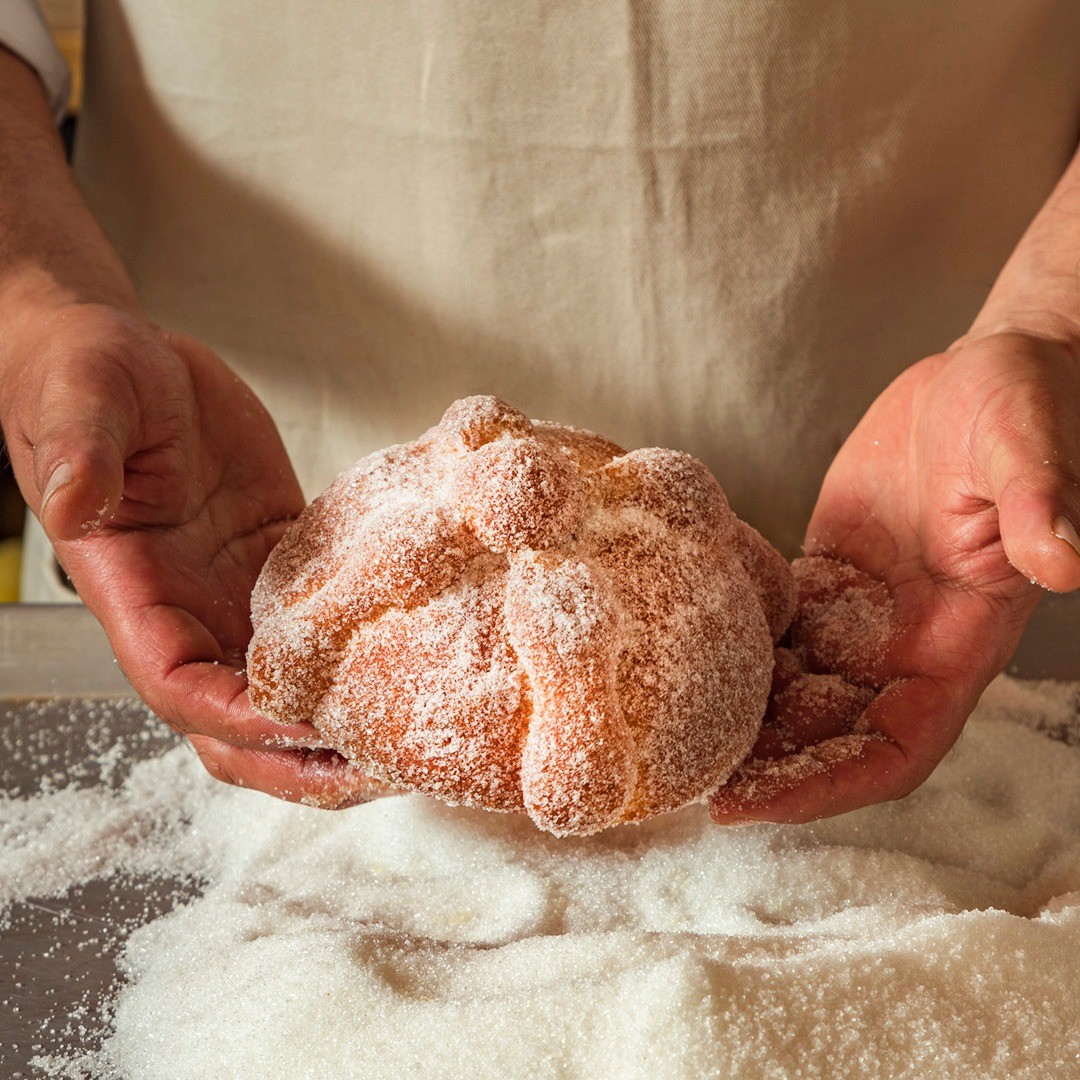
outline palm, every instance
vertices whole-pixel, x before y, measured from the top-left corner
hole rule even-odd
[[[955,740],[983,688],[1006,663],[1040,595],[1030,577],[1064,590],[1080,584],[1080,559],[1050,531],[1055,507],[1071,497],[1057,463],[1080,458],[1079,434],[1068,420],[1080,399],[1075,363],[1066,347],[1019,337],[1001,336],[967,344],[913,366],[879,397],[838,455],[827,476],[806,536],[807,554],[829,554],[851,563],[886,584],[894,604],[897,631],[873,677],[888,686],[867,709],[863,724],[884,738],[866,743],[860,753],[759,802],[726,798],[727,815],[804,821],[905,794],[923,781]]]

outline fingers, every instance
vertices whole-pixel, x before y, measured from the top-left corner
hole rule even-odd
[[[1080,587],[1080,430],[1076,420],[1080,397],[1075,355],[1058,345],[1024,338],[1022,347],[1013,339],[1003,339],[989,355],[1000,371],[980,410],[972,433],[972,456],[998,512],[998,529],[1008,562],[1035,584],[1054,591],[1067,592]]]
[[[45,384],[40,403],[40,417],[33,442],[33,474],[38,494],[38,515],[48,536],[55,542],[76,540],[97,529],[115,513],[124,489],[124,465],[138,428],[138,410],[129,389],[115,380],[72,387],[61,375]]]
[[[891,684],[867,707],[856,732],[809,747],[798,754],[771,761],[753,761],[746,764],[730,782],[710,797],[710,815],[720,825],[751,822],[801,823],[852,811],[875,803],[902,798],[921,785],[956,738],[969,710],[944,692],[939,685],[928,679],[914,679]]]
[[[281,799],[327,809],[342,809],[396,792],[390,786],[369,778],[330,750],[256,750],[243,748],[202,736],[193,736],[191,742],[208,772],[217,779],[227,783],[260,791]]]
[[[181,734],[206,737],[243,748],[284,748],[288,747],[319,748],[325,745],[315,727],[306,721],[285,725],[261,716],[253,708],[248,697],[246,673],[230,665],[215,661],[183,663],[176,667],[159,683],[153,684],[144,697],[160,718]]]
[[[212,634],[193,616],[175,607],[153,605],[143,611],[120,610],[109,613],[110,640],[124,673],[153,711],[173,729],[188,736],[198,735],[245,748],[319,747],[324,745],[316,729],[307,721],[284,725],[257,714],[247,695],[247,678],[241,656],[226,657]],[[92,592],[90,601],[100,599]]]
[[[256,714],[248,698],[246,673],[224,659],[196,660],[178,663],[161,676],[134,662],[142,677],[131,679],[157,715],[177,731],[188,736],[208,771],[216,778],[232,784],[249,787],[283,799],[328,808],[343,808],[388,793],[390,789],[369,779],[332,750],[326,749],[317,730],[309,723],[281,724]],[[200,640],[195,624],[182,619],[175,625],[186,628],[187,638],[173,636],[172,648],[205,653],[213,647],[211,639]]]
[[[1023,453],[1003,451],[994,456],[998,461],[992,483],[999,516],[999,527],[1003,546],[1009,562],[1033,583],[1055,592],[1068,592],[1080,588],[1080,536],[1077,525],[1080,521],[1080,488],[1068,472],[1044,463],[1033,465],[1023,461]]]
[[[158,715],[182,735],[208,737],[220,742],[250,749],[277,748],[323,748],[325,744],[315,727],[306,721],[286,725],[266,718],[256,713],[248,698],[246,673],[227,664],[202,662],[184,664],[174,669],[163,682],[159,691],[151,695],[157,700],[148,702]]]
[[[936,642],[932,656],[949,667],[943,642],[959,629],[976,625],[968,618],[955,628],[956,606],[924,607],[912,627],[898,626],[892,599],[882,585],[853,566],[834,559],[809,556],[794,565],[800,600],[792,631],[793,652],[778,649],[773,691],[762,734],[752,756],[710,801],[711,815],[720,823],[763,821],[794,823],[830,816],[908,794],[927,777],[956,739],[983,683],[981,669],[969,661],[962,666],[976,678],[952,682],[927,675],[916,641],[930,629]],[[904,671],[925,673],[897,678]]]
[[[123,498],[126,511],[147,501],[150,511],[136,514],[140,523],[160,524],[158,502],[183,498],[185,485],[177,482],[177,475],[190,465],[190,433],[194,412],[189,374],[156,327],[121,311],[91,304],[69,304],[31,319],[6,368],[0,406],[15,473],[28,505],[37,514],[54,545],[78,540],[113,518]],[[125,489],[128,479],[133,483],[130,495]]]

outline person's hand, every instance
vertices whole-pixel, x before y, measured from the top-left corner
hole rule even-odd
[[[728,823],[749,820],[800,822],[907,795],[920,784],[952,745],[985,686],[1005,665],[1043,590],[1069,591],[1080,587],[1080,335],[1051,336],[1005,330],[960,340],[947,352],[914,365],[882,393],[840,451],[826,478],[805,539],[806,553],[843,559],[884,584],[893,600],[894,634],[882,651],[853,649],[854,611],[832,644],[839,662],[832,667],[853,682],[883,688],[859,719],[851,739],[851,708],[830,712],[824,698],[795,719],[807,734],[804,742],[823,744],[830,752],[792,754],[790,769],[778,768],[775,740],[763,740],[757,755],[711,803],[715,820]],[[829,641],[820,641],[815,670],[828,666]],[[848,704],[865,705],[834,679]],[[860,604],[874,600],[873,589],[859,589]],[[874,638],[874,618],[865,629]]]
[[[248,389],[209,350],[192,341],[165,333],[146,320],[122,262],[86,206],[67,166],[39,78],[19,57],[0,46],[0,349],[0,417],[17,480],[83,600],[102,622],[126,674],[151,707],[178,730],[187,733],[212,774],[290,798],[336,803],[361,797],[368,785],[327,751],[282,750],[282,739],[312,741],[315,733],[306,723],[284,729],[253,714],[242,670],[248,635],[248,594],[267,552],[302,505],[301,493],[271,420]]]
[[[139,316],[106,304],[36,303],[6,321],[0,383],[0,413],[16,477],[81,598],[103,624],[125,674],[157,715],[189,738],[209,771],[219,778],[288,798],[337,805],[362,798],[369,784],[332,752],[315,749],[317,734],[307,722],[284,727],[256,715],[248,700],[243,667],[250,632],[248,597],[267,554],[303,506],[302,494],[273,422],[251,391],[210,349],[181,335],[166,333]]]

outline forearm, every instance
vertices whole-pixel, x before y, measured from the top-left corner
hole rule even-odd
[[[1080,153],[1079,149],[1065,173],[1023,236],[1000,274],[972,328],[972,333],[979,336],[997,331],[1018,330],[1053,339],[1080,342]]]
[[[22,313],[43,304],[67,300],[106,303],[137,312],[138,302],[132,285],[120,260],[86,206],[67,165],[39,79],[21,60],[0,46],[0,362]]]

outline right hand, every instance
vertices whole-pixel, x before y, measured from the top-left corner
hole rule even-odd
[[[103,625],[125,674],[150,707],[176,730],[188,736],[207,769],[218,778],[289,799],[334,806],[363,801],[371,783],[331,751],[318,749],[318,735],[309,723],[282,726],[255,714],[248,699],[244,660],[250,634],[249,595],[266,556],[305,503],[273,421],[248,387],[207,347],[182,335],[167,333],[138,314],[105,304],[39,297],[0,320],[0,417],[17,481],[82,599]]]
[[[922,783],[954,743],[983,690],[1008,662],[1044,588],[1064,592],[1080,589],[1080,557],[1074,525],[1080,518],[1080,334],[1069,324],[1048,337],[1025,326],[970,333],[944,353],[913,365],[882,392],[840,450],[827,475],[807,533],[806,555],[799,568],[800,604],[791,635],[815,674],[802,679],[807,693],[795,721],[805,729],[786,763],[752,763],[713,800],[714,819],[802,822],[905,796]],[[881,691],[868,706],[858,688]],[[850,738],[854,721],[863,742]]]

